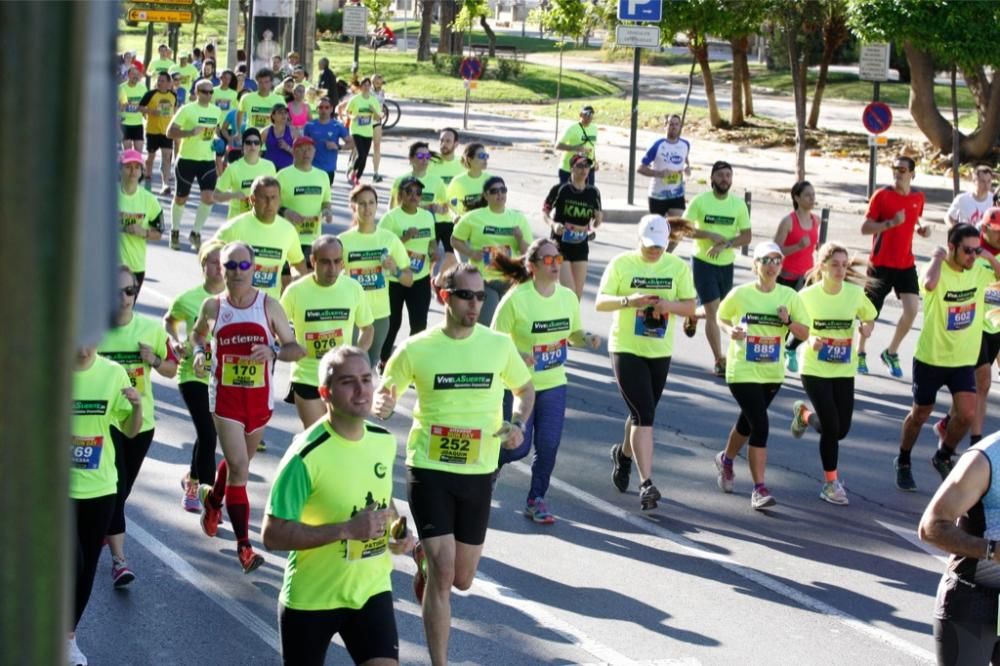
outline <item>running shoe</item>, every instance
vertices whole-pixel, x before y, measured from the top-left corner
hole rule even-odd
[[[534,500],[528,500],[524,512],[525,516],[538,524],[553,524],[555,520],[554,516],[548,512],[547,508],[541,497]]]
[[[658,502],[662,497],[660,492],[653,483],[648,483],[641,487],[639,493],[640,504],[643,511],[649,511],[657,508]]]
[[[687,337],[692,338],[696,335],[697,329],[697,319],[692,317],[688,317],[684,319],[683,332]]]
[[[381,182],[383,181],[383,177],[379,174],[375,173],[373,177],[373,181],[377,183]]]
[[[954,458],[950,456],[946,458],[942,458],[935,454],[931,459],[931,464],[938,473],[943,481],[946,479],[948,475],[954,467]]]
[[[793,404],[793,419],[791,423],[791,432],[796,439],[801,438],[808,429],[809,425],[806,413],[807,409],[804,401],[800,400],[796,400]]]
[[[172,230],[170,233],[170,238],[169,245],[170,249],[179,251],[181,249],[180,240],[180,230]]]
[[[221,517],[221,508],[212,506],[212,502],[210,498],[212,487],[207,485],[202,485],[199,489],[199,498],[202,504],[201,519],[201,525],[204,533],[210,537],[216,537]]]
[[[865,352],[858,352],[857,371],[858,374],[867,375],[869,374],[869,369],[867,363],[867,356]]]
[[[885,350],[880,354],[880,359],[889,370],[891,375],[896,378],[903,378],[903,372],[900,366],[898,354],[894,354]]]
[[[256,448],[257,453],[258,452],[265,452],[267,449],[267,445],[266,441],[262,439],[258,444]]]
[[[159,194],[164,196],[167,195],[171,194],[172,190],[169,184],[164,184],[161,189],[160,188]]]
[[[617,443],[612,446],[610,451],[613,464],[612,480],[615,487],[622,493],[627,492],[629,486],[632,464],[632,460],[622,454],[622,443]]]
[[[192,250],[196,253],[198,252],[201,246],[201,234],[195,231],[191,231],[189,235],[189,243]]]
[[[819,496],[822,500],[832,504],[845,506],[849,504],[848,498],[845,490],[842,484],[838,479],[830,482],[825,482],[822,487]]]
[[[789,349],[785,348],[786,365],[788,372],[797,373],[799,370],[799,365],[796,349]]]
[[[67,642],[67,657],[69,666],[88,666],[88,662],[87,657],[83,654],[78,645],[75,636],[73,638],[69,638]]]
[[[181,486],[184,491],[184,496],[182,501],[182,505],[185,511],[192,513],[201,513],[201,501],[199,495],[199,486],[198,482],[191,479],[187,472],[181,480]]]
[[[264,562],[264,558],[260,555],[254,552],[252,546],[248,545],[238,546],[238,556],[244,574],[248,574],[260,567]]]
[[[907,492],[915,492],[917,488],[913,476],[910,464],[900,464],[898,455],[893,462],[896,475],[896,485],[899,490]]]
[[[714,376],[721,378],[725,378],[726,374],[726,359],[718,359],[714,365]]]
[[[751,501],[751,505],[754,510],[760,510],[775,505],[776,501],[766,486],[761,486],[752,490]]]
[[[715,465],[717,470],[717,483],[720,489],[725,493],[732,493],[734,489],[734,481],[735,477],[732,462],[726,464],[723,460],[725,452],[721,450],[714,458]]]
[[[151,192],[152,190],[152,184],[150,180],[146,179],[144,182],[144,187],[146,191]]]
[[[939,441],[943,442],[945,440],[947,428],[950,421],[950,415],[945,415],[944,417],[936,422],[933,427],[935,432],[938,437]]]
[[[119,589],[123,588],[135,581],[136,577],[134,573],[129,568],[124,560],[119,560],[113,557],[112,561],[111,574],[112,583],[114,588]]]
[[[418,603],[422,604],[423,597],[426,583],[426,557],[422,544],[418,541],[413,549],[412,556],[417,568],[413,578],[413,589],[415,597]]]

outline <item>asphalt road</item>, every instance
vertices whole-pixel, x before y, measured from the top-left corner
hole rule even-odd
[[[670,375],[657,415],[654,477],[665,498],[656,512],[641,514],[635,489],[620,495],[610,483],[609,445],[620,438],[625,410],[615,388],[606,352],[572,351],[569,362],[570,391],[566,426],[548,502],[558,519],[554,526],[536,526],[520,515],[530,477],[524,462],[505,469],[497,487],[480,574],[470,592],[454,594],[451,660],[463,664],[821,664],[932,664],[931,612],[942,562],[915,542],[915,523],[939,480],[928,462],[935,441],[928,427],[914,455],[917,494],[896,491],[892,465],[901,420],[909,405],[910,383],[890,378],[875,359],[870,376],[858,380],[854,428],[842,448],[840,468],[852,504],[835,507],[817,499],[822,477],[816,434],[795,441],[788,432],[792,402],[804,395],[797,377],[789,376],[773,405],[768,482],[779,503],[771,511],[755,512],[749,506],[750,479],[744,460],[736,462],[737,493],[725,496],[717,489],[713,459],[738,412],[723,382],[709,375],[710,356],[703,338],[678,337]],[[284,553],[265,553],[267,563],[251,575],[242,575],[227,522],[213,541],[201,533],[196,515],[183,512],[179,482],[189,460],[194,431],[173,382],[156,377],[156,437],[129,503],[127,553],[139,580],[122,592],[111,590],[109,554],[102,559],[91,604],[79,628],[79,643],[93,664],[273,664],[279,661],[276,610]],[[528,212],[538,234],[542,229],[538,208],[554,177],[554,161],[541,160],[534,148],[492,148],[491,170],[508,178],[510,205]],[[196,256],[157,244],[150,248],[149,267],[137,310],[161,317],[169,299],[200,280]],[[267,432],[268,451],[253,460],[250,486],[252,539],[258,549],[261,511],[279,459],[300,425],[292,407],[280,402]],[[402,662],[429,663],[411,582],[415,567],[408,558],[396,558],[393,578]],[[586,328],[605,334],[611,317],[594,311],[592,298],[602,270],[612,256],[636,245],[632,226],[607,224],[591,248],[590,282],[581,307]],[[401,445],[394,493],[406,513],[402,460],[411,393],[388,424]],[[777,204],[754,207],[755,237],[769,235],[784,212]],[[890,300],[870,347],[877,355],[889,338],[899,308]],[[346,185],[340,176],[334,188],[337,233],[347,224]],[[384,173],[402,173],[403,139],[388,143]],[[867,246],[847,217],[834,231],[855,248]],[[622,173],[600,174],[602,190],[624,190]],[[900,350],[907,372],[919,324]],[[350,662],[336,640],[326,663]],[[287,387],[288,366],[278,366],[277,394]],[[737,283],[750,280],[747,259],[737,263]],[[207,225],[209,235],[224,221],[220,205]],[[185,217],[185,236],[195,212],[190,205]],[[433,304],[431,322],[440,319],[440,307]],[[931,246],[922,241],[919,250],[925,257]]]

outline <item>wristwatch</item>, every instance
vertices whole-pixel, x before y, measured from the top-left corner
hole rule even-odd
[[[629,302],[629,298],[630,297],[626,296],[620,299],[620,303],[622,307],[628,307],[630,303]]]

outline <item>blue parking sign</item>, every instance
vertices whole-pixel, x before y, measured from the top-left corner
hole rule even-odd
[[[657,22],[661,21],[663,0],[619,0],[618,5],[618,19],[624,21],[634,21]]]

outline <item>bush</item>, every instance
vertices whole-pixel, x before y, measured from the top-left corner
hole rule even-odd
[[[316,30],[320,33],[324,33],[328,31],[334,33],[340,33],[343,26],[343,14],[342,10],[336,10],[331,13],[318,13],[316,17]]]
[[[511,79],[516,79],[523,72],[523,62],[514,58],[497,58],[497,64],[494,70],[492,78],[502,81],[507,81]]]
[[[453,76],[460,76],[460,68],[463,56],[435,53],[432,57],[433,66],[436,71]]]

